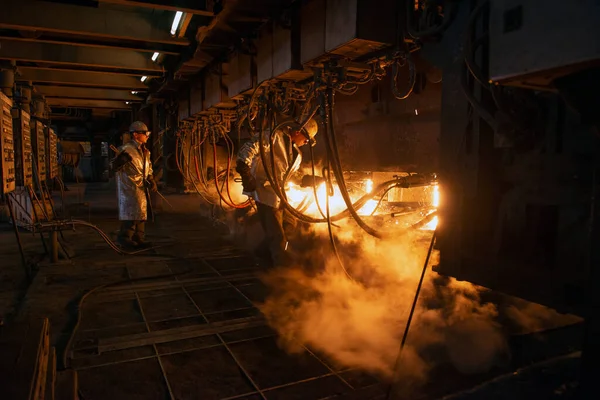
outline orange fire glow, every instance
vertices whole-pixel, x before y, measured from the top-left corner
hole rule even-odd
[[[433,186],[432,191],[432,198],[431,202],[433,207],[438,208],[440,203],[440,194],[439,187],[437,184]],[[431,221],[421,228],[423,230],[435,230],[437,226],[438,222],[438,216],[435,216]]]
[[[334,185],[333,195],[327,197],[327,189],[325,183],[320,184],[316,190],[318,202],[315,202],[314,189],[311,187],[304,188],[288,181],[286,193],[289,203],[295,208],[306,215],[316,218],[322,218],[326,211],[326,201],[329,200],[329,210],[331,217],[347,209],[338,185]],[[368,216],[373,214],[379,202],[374,199],[370,199],[365,204],[357,213],[362,216]],[[431,205],[436,208],[440,205],[440,193],[438,185],[433,185],[430,192],[431,198]],[[432,220],[421,228],[423,230],[434,230],[438,222],[438,218],[436,215]],[[359,196],[352,197],[353,202],[357,200]]]
[[[286,192],[290,205],[307,215],[317,218],[323,218],[319,210],[319,206],[324,215],[326,212],[326,201],[329,200],[329,210],[331,217],[347,209],[338,185],[334,185],[333,194],[327,200],[327,190],[325,182],[321,184],[316,188],[318,204],[315,201],[314,191],[313,187],[303,188],[288,181]],[[362,216],[369,215],[376,209],[378,201],[371,199],[356,213]],[[357,199],[351,199],[354,201]]]

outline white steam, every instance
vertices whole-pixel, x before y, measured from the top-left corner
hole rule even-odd
[[[322,353],[342,366],[368,371],[386,378],[392,378],[401,339],[428,247],[431,233],[421,233],[395,240],[378,240],[362,234],[358,229],[345,226],[336,230],[345,265],[353,279],[349,279],[342,271],[337,261],[326,247],[322,252],[313,250],[297,267],[273,271],[264,278],[273,292],[261,307],[269,323],[280,335],[280,345],[289,352],[300,351],[305,346]],[[479,289],[470,284],[450,279],[437,280],[437,273],[430,271],[436,260],[431,260],[402,358],[401,375],[406,378],[422,380],[434,364],[429,354],[434,349],[463,372],[481,372],[506,359],[507,345],[499,326],[495,321],[497,311],[495,306],[481,302]],[[318,234],[324,235],[320,226]]]

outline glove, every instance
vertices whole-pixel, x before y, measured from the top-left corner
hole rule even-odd
[[[321,183],[325,183],[325,178],[318,176],[308,175],[304,175],[302,179],[301,187],[305,188],[308,187],[312,187],[314,182],[318,187]]]
[[[252,176],[250,169],[242,160],[238,160],[236,166],[236,170],[240,175],[242,182],[244,192],[252,192],[256,190],[256,180],[254,176]]]
[[[120,171],[125,165],[133,160],[131,156],[131,155],[124,151],[123,150],[111,163],[111,170],[114,172]]]
[[[158,192],[158,187],[156,182],[153,177],[148,177],[146,181],[147,181],[147,186],[149,191],[154,193],[157,192]]]

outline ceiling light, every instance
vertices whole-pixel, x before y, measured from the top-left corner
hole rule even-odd
[[[176,34],[183,15],[183,12],[179,11],[177,11],[174,18],[170,32],[172,36]]]
[[[152,61],[154,61],[155,62],[159,56],[161,54],[158,52],[154,52],[153,56],[152,57]]]
[[[128,101],[127,101],[124,103],[128,105],[131,103]]]
[[[137,94],[137,92],[135,91],[131,91],[132,96],[133,95]]]
[[[142,76],[141,79],[142,83],[143,82],[147,79],[147,76]]]

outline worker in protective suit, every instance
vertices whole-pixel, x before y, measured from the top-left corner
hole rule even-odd
[[[286,265],[289,261],[287,254],[287,237],[283,226],[284,222],[284,210],[280,200],[269,181],[261,159],[259,138],[255,137],[240,148],[236,165],[236,170],[241,176],[244,194],[254,199],[257,207],[257,212],[264,232],[271,257],[274,266]],[[270,132],[265,132],[265,142],[271,142],[270,148],[265,147],[265,154],[270,165],[271,156],[274,158],[274,177],[279,183],[279,187],[284,188],[287,181],[299,170],[302,160],[300,148],[313,140],[318,131],[318,124],[314,119],[310,119],[302,130],[298,131],[287,128],[275,131],[275,137],[271,138]]]
[[[119,213],[121,224],[118,241],[123,247],[146,247],[150,244],[145,241],[145,222],[148,216],[149,191],[157,192],[157,185],[153,177],[153,171],[150,156],[150,151],[145,147],[151,132],[143,122],[137,121],[131,124],[129,131],[133,139],[119,148],[118,153],[111,165],[116,177]]]

